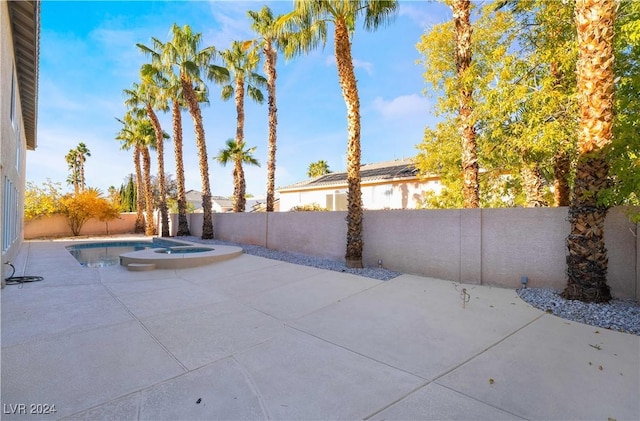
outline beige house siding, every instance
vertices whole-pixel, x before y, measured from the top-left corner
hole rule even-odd
[[[8,268],[4,263],[13,259],[16,255],[23,241],[26,150],[35,148],[36,140],[35,127],[36,123],[37,85],[37,60],[29,56],[29,52],[37,54],[38,49],[39,5],[33,2],[11,2],[1,1],[0,6],[0,131],[1,138],[0,147],[0,223],[2,263],[0,267],[0,278],[4,287],[4,278],[9,275]],[[12,21],[12,10],[15,16],[19,16],[19,21]],[[13,30],[20,27],[19,35],[15,36]],[[18,59],[15,53],[17,49],[21,53]]]

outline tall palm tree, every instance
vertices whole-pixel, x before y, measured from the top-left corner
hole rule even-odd
[[[78,162],[79,173],[80,189],[82,191],[84,191],[86,187],[86,181],[85,177],[84,164],[86,160],[86,157],[90,157],[91,155],[90,151],[86,145],[81,141],[76,148],[76,158]]]
[[[236,136],[235,140],[239,149],[242,150],[244,145],[244,105],[245,93],[256,102],[261,104],[264,100],[263,94],[259,87],[266,85],[266,79],[254,71],[259,63],[260,57],[255,48],[251,48],[251,42],[234,41],[229,49],[219,52],[230,74],[231,83],[222,87],[222,99],[226,101],[233,97],[235,100],[237,117]],[[246,186],[244,175],[242,156],[238,153],[235,157],[234,182],[234,212],[244,212],[246,203]]]
[[[80,180],[78,164],[78,158],[76,149],[70,149],[65,158],[68,165],[68,169],[70,170],[70,174],[67,178],[67,184],[72,185],[74,189],[75,194],[78,194],[80,190]]]
[[[136,211],[137,213],[134,228],[135,233],[145,232],[144,203],[144,189],[141,165],[141,144],[139,132],[140,122],[134,118],[135,112],[130,111],[125,114],[123,119],[116,118],[123,126],[116,136],[116,140],[121,140],[121,149],[126,150],[133,149],[133,156],[135,172],[137,196]]]
[[[334,49],[339,81],[347,110],[347,171],[348,193],[347,236],[345,259],[347,267],[362,267],[363,235],[363,216],[360,171],[361,150],[360,143],[360,104],[351,51],[351,36],[354,32],[357,18],[364,17],[364,27],[368,30],[374,30],[391,20],[398,8],[398,2],[394,0],[385,1],[367,0],[350,1],[346,0],[314,1],[294,0],[294,11],[284,17],[278,26],[292,33],[290,40],[285,50],[287,56],[306,53],[320,45],[326,45],[327,23],[334,23]]]
[[[471,120],[472,108],[472,88],[465,80],[465,75],[471,64],[471,38],[472,30],[470,20],[470,0],[451,0],[450,5],[452,10],[455,29],[455,57],[459,88],[459,102],[460,132],[462,140],[462,154],[461,158],[463,181],[463,207],[468,208],[479,208],[479,190],[477,148],[475,128]]]
[[[268,123],[269,127],[268,144],[266,211],[273,212],[274,207],[277,130],[277,117],[276,84],[277,75],[276,68],[278,48],[282,48],[286,43],[287,33],[278,33],[277,29],[275,25],[280,16],[274,18],[271,9],[265,5],[259,12],[253,11],[247,11],[252,22],[251,25],[252,29],[259,35],[258,44],[262,49],[264,57],[264,72],[266,76],[266,82],[268,97]]]
[[[571,232],[567,240],[569,254],[567,258],[568,270],[568,283],[562,294],[563,298],[594,302],[605,302],[611,299],[610,289],[606,281],[608,257],[604,239],[604,223],[608,208],[598,203],[598,194],[610,184],[608,173],[609,168],[605,152],[606,147],[611,144],[613,135],[614,63],[613,37],[617,5],[616,0],[577,0],[575,12],[578,40],[577,88],[580,108],[580,117],[578,137],[578,158],[573,195],[569,210]]]
[[[166,43],[162,53],[164,61],[168,62],[177,67],[182,89],[182,94],[194,122],[195,138],[198,151],[199,163],[202,186],[203,225],[202,232],[202,239],[210,239],[214,237],[212,214],[211,192],[209,175],[208,160],[205,135],[199,103],[202,96],[198,92],[206,92],[206,87],[201,77],[201,72],[211,67],[211,61],[215,53],[215,48],[212,46],[201,49],[202,33],[193,33],[188,25],[181,27],[173,23],[171,30],[172,39]]]
[[[132,89],[125,90],[125,94],[129,97],[125,100],[125,105],[132,107],[143,107],[147,114],[152,124],[155,131],[155,148],[157,153],[158,169],[158,174],[160,189],[160,197],[159,206],[162,229],[161,236],[166,237],[170,236],[169,228],[164,175],[164,133],[156,113],[155,109],[165,111],[168,107],[160,85],[154,78],[157,74],[154,71],[151,65],[146,64],[141,67],[141,84],[134,83]]]
[[[74,186],[74,191],[77,195],[80,192],[85,190],[86,186],[84,167],[86,157],[91,156],[90,151],[86,145],[81,141],[76,148],[69,150],[68,154],[65,157],[66,161],[71,172],[70,176],[67,179],[67,183]]]
[[[153,221],[153,201],[151,185],[151,162],[149,150],[150,147],[154,148],[156,141],[156,132],[150,120],[145,116],[146,112],[136,108],[132,108],[125,116],[124,120],[120,120],[124,127],[117,138],[123,141],[123,148],[128,149],[134,147],[134,163],[136,166],[136,171],[138,195],[138,200],[137,207],[139,213],[145,208],[145,235],[152,236],[156,233]],[[140,157],[142,160],[142,170],[140,170]],[[137,220],[141,217],[138,215]]]
[[[152,48],[142,44],[137,44],[141,51],[147,55],[151,56],[153,66],[148,70],[156,73],[155,77],[162,80],[164,93],[171,104],[174,146],[174,154],[176,166],[177,197],[178,215],[178,225],[177,236],[189,236],[190,232],[186,215],[187,211],[186,200],[184,167],[183,154],[183,135],[181,111],[185,108],[185,104],[182,94],[182,84],[178,75],[174,72],[173,63],[169,61],[167,56],[163,54],[166,49],[166,45],[156,38],[152,38],[153,46]]]
[[[249,165],[260,166],[259,162],[253,155],[257,147],[246,148],[246,143],[239,143],[234,139],[228,139],[226,142],[226,149],[221,149],[215,159],[223,166],[230,162],[234,162],[234,169],[233,173],[234,183],[234,212],[244,212],[244,207],[241,211],[237,206],[237,189],[235,185],[235,180],[241,180],[244,184],[244,171],[242,165],[237,166],[237,161]],[[238,187],[239,188],[245,187],[243,185]]]

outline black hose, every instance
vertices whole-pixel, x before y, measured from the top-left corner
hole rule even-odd
[[[12,268],[12,272],[10,276],[5,279],[6,285],[10,285],[21,284],[29,282],[33,282],[42,281],[44,278],[41,276],[13,276],[15,273],[15,268],[13,264],[9,262],[4,263],[8,265]]]

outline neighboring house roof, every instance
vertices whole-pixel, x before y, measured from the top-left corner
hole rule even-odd
[[[197,209],[201,208],[202,198],[202,192],[194,190],[188,190],[185,194],[187,202],[192,202]],[[221,209],[232,208],[233,206],[233,200],[226,197],[220,196],[212,196],[211,198],[212,202],[218,205]]]
[[[418,170],[416,169],[412,159],[403,159],[362,165],[360,171],[361,183],[367,183],[405,180],[418,178]],[[347,172],[338,172],[324,175],[279,188],[278,192],[314,189],[319,189],[334,186],[343,186],[347,184]]]
[[[233,208],[233,200],[222,196],[212,196],[212,202],[214,202],[218,204],[221,208]]]
[[[27,146],[31,150],[35,149],[37,142],[37,110],[39,63],[40,29],[40,1],[8,1],[8,6],[13,35],[14,53],[17,75]]]

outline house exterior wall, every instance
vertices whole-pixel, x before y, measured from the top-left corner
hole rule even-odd
[[[26,140],[22,118],[20,96],[15,65],[12,33],[8,6],[8,2],[0,2],[0,137],[0,199],[1,207],[0,224],[2,256],[0,267],[0,278],[3,286],[6,269],[4,262],[12,261],[21,246],[23,235],[24,193],[25,186]]]
[[[439,193],[442,187],[438,180],[424,180],[412,179],[410,180],[398,180],[386,182],[363,182],[361,188],[363,207],[368,210],[389,209],[416,209],[425,192],[430,191]],[[289,211],[294,207],[316,203],[331,210],[346,211],[346,197],[348,189],[346,185],[322,187],[313,189],[305,189],[288,191],[284,190],[279,191],[280,197],[280,211]]]

